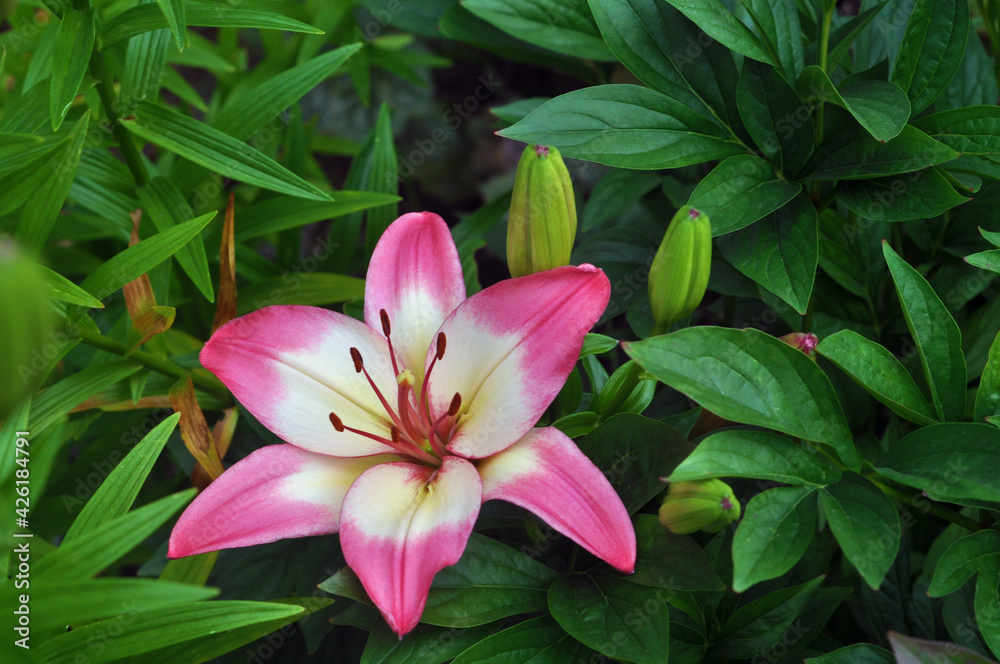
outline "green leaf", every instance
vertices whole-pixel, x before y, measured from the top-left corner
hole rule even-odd
[[[812,448],[802,446],[785,437],[762,431],[746,430],[726,430],[711,434],[699,443],[692,453],[665,480],[672,482],[735,477],[767,480],[794,485],[827,485],[837,481],[837,475],[817,459],[817,452]]]
[[[968,200],[957,192],[946,179],[933,167],[908,174],[865,180],[852,180],[839,183],[837,190],[840,199],[849,209],[865,219],[890,222],[932,218]]]
[[[174,430],[180,417],[180,413],[175,413],[161,422],[142,439],[107,477],[96,492],[87,502],[68,530],[62,544],[66,544],[93,530],[100,525],[127,513],[170,435]],[[113,464],[116,459],[108,458]]]
[[[289,171],[259,151],[207,125],[166,107],[142,101],[137,107],[133,119],[120,121],[130,131],[200,165],[218,172],[223,175],[278,192],[308,199],[326,201],[331,199],[328,195]]]
[[[608,657],[637,664],[659,664],[668,661],[669,643],[669,604],[671,593],[662,588],[640,587],[621,578],[597,574],[576,574],[558,578],[549,590],[548,601],[550,614],[571,636]]]
[[[674,534],[667,530],[653,514],[638,514],[633,517],[637,543],[637,556],[634,574],[624,577],[630,583],[674,590],[691,591],[717,591],[725,588],[701,547],[689,536]]]
[[[843,412],[830,381],[816,363],[802,352],[775,338],[755,329],[738,330],[718,327],[691,327],[666,335],[623,345],[628,354],[659,380],[684,393],[720,417],[737,422],[776,429],[794,436],[831,445],[848,467],[857,468],[859,462]]]
[[[820,180],[842,180],[863,179],[911,172],[959,158],[960,154],[911,126],[906,126],[896,137],[884,142],[879,141],[851,124],[845,124],[828,135],[806,167],[804,177]]]
[[[142,579],[102,578],[102,579],[41,584],[32,587],[31,598],[33,613],[31,627],[39,633],[59,627],[64,633],[69,624],[75,629],[89,622],[121,615],[124,606],[128,612],[142,612],[155,611],[168,606],[212,598],[218,594],[218,589],[191,585]]]
[[[576,57],[602,61],[613,61],[614,57],[608,50],[597,30],[585,0],[462,0],[461,5],[478,17],[494,25],[509,35],[549,50]]]
[[[168,258],[198,235],[216,213],[212,211],[154,235],[122,251],[91,272],[80,286],[101,300],[116,291]]]
[[[618,493],[629,512],[634,513],[665,488],[659,478],[667,475],[691,451],[692,446],[676,429],[659,421],[638,415],[626,413],[613,416],[578,442],[580,449],[596,466],[602,470]]]
[[[520,613],[545,610],[547,590],[556,576],[555,572],[528,555],[535,552],[525,545],[526,552],[518,551],[484,536],[473,533],[459,562],[438,572],[435,576],[421,620],[429,624],[450,627],[472,627]],[[349,568],[345,568],[319,585],[328,592],[368,603],[368,597],[356,576]]]
[[[776,57],[776,62],[787,80],[794,81],[805,66],[805,51],[803,43],[803,32],[795,4],[795,0],[749,0],[744,4],[770,50]]]
[[[736,92],[736,98],[740,113],[747,130],[761,151],[781,172],[790,177],[798,173],[809,157],[814,143],[814,130],[809,110],[786,80],[773,67],[750,60],[745,62]]]
[[[751,226],[719,238],[717,245],[725,258],[737,269],[785,301],[801,314],[805,313],[811,298],[818,260],[818,221],[815,208],[806,196],[801,195]]]
[[[894,651],[896,664],[996,664],[995,662],[970,649],[952,643],[931,641],[907,636],[890,631],[888,637]]]
[[[1000,154],[1000,108],[993,106],[972,106],[964,108],[949,110],[920,118],[912,122],[914,126],[957,151],[966,155],[989,155]]]
[[[333,219],[379,206],[398,202],[401,197],[391,194],[363,191],[336,191],[336,200],[323,202],[279,197],[272,198],[239,210],[239,241],[243,242],[273,233],[329,219]]]
[[[923,394],[901,362],[891,353],[878,343],[871,341],[851,330],[842,330],[823,339],[817,347],[817,352],[829,359],[879,401],[901,417],[921,425],[932,424],[938,420]]]
[[[588,661],[596,654],[591,650],[568,635],[553,618],[547,615],[524,621],[495,634],[474,645],[456,658],[451,664],[505,664],[515,662],[519,664],[565,664],[569,662]]]
[[[65,7],[58,29],[56,44],[52,54],[52,73],[50,79],[50,117],[53,131],[57,131],[77,94],[87,70],[95,39],[94,15],[92,10],[78,11],[70,7]]]
[[[30,195],[22,211],[16,230],[15,237],[27,247],[39,252],[44,245],[69,192],[77,168],[88,131],[90,114],[88,110],[74,125],[67,139],[35,168],[35,176],[41,178],[40,187],[32,192],[31,188],[24,184]]]
[[[759,38],[744,25],[718,0],[666,0],[703,30],[708,36],[734,51],[748,57],[767,64],[776,64]]]
[[[33,565],[33,580],[83,580],[91,577],[103,570],[143,541],[194,497],[196,490],[192,488],[160,499],[103,524],[65,544]]]
[[[711,650],[714,655],[737,659],[748,659],[772,648],[780,643],[795,620],[799,618],[810,598],[825,577],[819,577],[800,585],[778,590],[741,607],[733,614],[722,628]]]
[[[184,5],[183,20],[177,20],[177,31],[166,15],[166,10],[153,5],[141,5],[127,9],[106,24],[99,37],[99,49],[104,50],[118,43],[150,31],[169,28],[174,32],[179,50],[183,50],[183,39],[178,37],[178,33],[183,34],[183,26],[202,27],[271,29],[299,33],[322,34],[322,30],[274,12],[221,3],[189,2]],[[182,5],[181,0],[157,0],[162,8],[165,3]]]
[[[187,38],[186,31],[186,21],[185,0],[157,0],[160,9],[167,23],[174,38],[178,51],[183,51],[186,45]],[[131,25],[135,23],[135,18],[128,23]]]
[[[978,422],[988,418],[1000,416],[1000,332],[998,332],[989,350],[987,362],[977,389],[973,419]]]
[[[935,103],[935,109],[942,110],[979,105],[994,104],[998,97],[998,83],[995,73],[994,59],[987,51],[976,29],[970,29],[964,57],[958,71],[944,92]]]
[[[596,183],[583,211],[581,229],[585,232],[598,227],[620,216],[623,211],[639,201],[660,184],[661,178],[657,173],[649,172],[613,169]]]
[[[167,231],[194,218],[193,211],[183,195],[172,182],[161,176],[156,176],[140,187],[136,191],[145,213],[151,220],[159,232]],[[199,241],[185,243],[174,255],[175,259],[209,303],[215,301],[214,290],[208,264],[207,254],[203,242]],[[243,218],[241,214],[241,232]]]
[[[964,259],[969,265],[994,272],[1000,272],[1000,250],[990,250],[966,256]]]
[[[436,627],[428,625],[419,625],[402,640],[382,621],[378,621],[370,633],[361,660],[361,664],[409,664],[413,662],[424,664],[443,664],[484,639],[496,631],[496,626],[491,624],[478,627],[461,629]]]
[[[106,662],[142,654],[178,643],[232,629],[302,614],[304,610],[299,606],[277,603],[228,600],[222,601],[187,603],[157,610],[128,613],[84,626],[45,642],[39,649],[46,662],[54,664],[75,662],[78,656],[91,656],[93,661]],[[117,635],[112,640],[106,636],[110,633]]]
[[[918,114],[930,105],[950,83],[964,58],[970,27],[970,13],[966,0],[928,0],[914,4],[896,59],[891,80],[905,90],[910,98],[913,115]]]
[[[127,108],[131,108],[136,102],[146,99],[156,99],[161,85],[162,73],[170,46],[170,32],[165,28],[143,33],[130,40],[127,45],[124,67],[121,77],[120,102]],[[149,6],[150,10],[162,15],[154,0],[140,0],[140,4]]]
[[[894,562],[899,549],[902,530],[896,509],[891,500],[870,481],[860,475],[847,471],[839,481],[821,490],[820,497],[832,532],[845,555],[872,589],[877,590]]]
[[[123,361],[114,361],[93,365],[70,375],[60,381],[35,398],[32,403],[30,426],[30,431],[36,435],[91,396],[127,377],[139,370],[140,366]]]
[[[888,3],[886,0],[873,7],[868,7],[842,24],[830,33],[829,44],[829,53],[827,59],[827,67],[831,72],[838,66],[845,55],[847,55],[851,46]],[[910,106],[907,99],[906,107]]]
[[[940,419],[947,421],[956,421],[963,418],[965,405],[967,377],[965,358],[962,351],[961,332],[956,322],[928,282],[913,268],[897,255],[887,242],[883,241],[883,251],[895,284],[908,328],[915,342],[936,411]]]
[[[619,341],[605,335],[594,333],[589,333],[585,335],[579,358],[581,359],[590,355],[606,353],[614,349],[618,345]]]
[[[712,227],[713,237],[737,231],[763,218],[788,203],[801,191],[802,185],[797,182],[788,182],[777,177],[771,164],[757,156],[744,154],[734,156],[724,160],[702,179],[691,194],[689,203],[692,207],[708,214]]]
[[[282,276],[257,281],[239,290],[238,310],[241,315],[273,304],[325,305],[363,298],[365,281],[357,277],[338,274],[310,272],[300,269],[286,272]]]
[[[104,308],[103,303],[81,288],[61,275],[39,264],[38,268],[42,273],[44,277],[52,298],[58,301],[90,308]]]
[[[894,138],[903,130],[910,115],[910,104],[905,92],[897,84],[887,81],[850,77],[836,87],[826,73],[819,67],[812,65],[803,70],[796,82],[796,89],[802,98],[808,101],[820,101],[832,103],[848,111],[873,138],[879,141],[887,141]]]
[[[931,584],[927,592],[930,597],[942,597],[960,589],[972,575],[977,573],[986,577],[987,584],[991,575],[995,575],[1000,568],[1000,533],[992,530],[983,530],[965,536],[953,542],[937,561]]]
[[[733,540],[733,591],[743,592],[757,583],[775,578],[789,571],[803,556],[811,541],[817,526],[818,509],[815,497],[816,487],[781,487],[768,490],[755,496],[747,505]]]
[[[996,472],[1000,459],[1000,429],[986,424],[972,423],[944,423],[923,427],[903,437],[875,464],[880,473],[893,480],[921,490],[933,500],[957,502],[970,500],[1000,503],[1000,476]]]
[[[728,140],[721,127],[675,99],[640,86],[612,84],[591,87],[561,95],[547,102],[516,124],[499,132],[502,136],[525,142],[556,146],[564,156],[618,167],[645,170],[679,167],[722,158],[743,152],[739,145]]]
[[[897,664],[891,652],[887,651],[880,647],[868,644],[853,644],[824,655],[805,659],[805,664]]]

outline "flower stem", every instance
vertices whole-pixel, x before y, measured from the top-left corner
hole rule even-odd
[[[131,172],[138,186],[142,186],[150,180],[149,175],[140,153],[133,143],[131,134],[120,124],[115,110],[118,106],[118,101],[113,85],[113,78],[103,53],[96,50],[91,55],[90,65],[91,73],[98,81],[97,90],[112,133],[116,140],[120,154]]]
[[[939,505],[932,503],[928,503],[927,508],[927,512],[945,520],[974,532],[981,530],[985,528],[982,524],[962,514],[944,508]],[[913,507],[912,496],[902,491],[887,485],[877,479],[868,478],[888,496]]]

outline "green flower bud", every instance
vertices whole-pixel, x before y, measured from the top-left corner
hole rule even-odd
[[[717,479],[699,481],[675,482],[670,484],[666,497],[659,511],[660,522],[672,532],[678,534],[689,534],[700,530],[712,533],[718,532],[738,519],[741,513],[741,507],[732,490],[725,482]]]
[[[12,242],[0,239],[0,337],[0,374],[6,381],[5,389],[0,389],[0,420],[4,419],[11,408],[23,398],[37,389],[42,378],[41,373],[49,358],[44,345],[53,343],[50,335],[55,317],[47,298],[48,294],[42,273],[38,266],[18,251]]]
[[[528,145],[522,154],[517,168],[510,210],[507,237],[507,260],[511,275],[516,278],[569,264],[577,226],[576,208],[572,185],[568,171],[557,149],[539,145]]]
[[[656,334],[666,333],[673,324],[691,314],[700,303],[707,288],[710,272],[712,234],[708,216],[689,206],[684,206],[677,211],[667,230],[651,265],[648,286]]]

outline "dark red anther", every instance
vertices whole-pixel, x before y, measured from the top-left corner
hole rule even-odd
[[[393,443],[400,443],[400,431],[396,426],[392,426],[390,430],[390,436]]]
[[[357,348],[351,346],[350,351],[351,357],[353,361],[355,369],[357,373],[361,373],[363,370],[363,361],[360,353]]]
[[[446,335],[442,332],[438,334],[437,341],[437,347],[436,356],[438,360],[442,359],[446,349]]]
[[[390,336],[391,329],[388,315],[385,309],[381,309],[379,313],[383,332],[386,337]]]
[[[344,432],[345,428],[342,422],[338,416],[334,413],[330,411],[329,418],[332,424],[336,431],[340,432]]]
[[[451,417],[455,417],[458,413],[461,407],[462,401],[461,395],[456,392],[452,399],[449,407],[448,414]]]

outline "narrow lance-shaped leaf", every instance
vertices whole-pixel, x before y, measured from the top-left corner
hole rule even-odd
[[[67,7],[59,24],[56,43],[52,56],[52,73],[50,79],[50,115],[53,132],[58,130],[83,81],[93,48],[95,35],[93,10],[89,9],[82,11]]]
[[[186,15],[185,0],[157,0],[157,3],[167,23],[174,38],[178,51],[183,51],[186,45],[187,38],[186,33]]]

